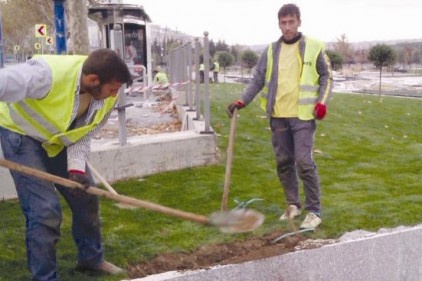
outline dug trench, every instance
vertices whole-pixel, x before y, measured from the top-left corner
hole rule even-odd
[[[140,278],[155,274],[171,271],[180,271],[202,269],[206,269],[218,265],[237,264],[245,262],[267,258],[292,252],[301,249],[315,248],[320,244],[308,243],[304,235],[296,235],[287,237],[274,244],[273,241],[285,233],[281,231],[277,231],[260,237],[253,237],[245,240],[229,243],[202,245],[192,252],[165,253],[159,254],[150,260],[137,264],[133,264],[128,267],[129,278]]]

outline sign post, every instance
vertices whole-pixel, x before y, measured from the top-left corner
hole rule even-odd
[[[56,34],[56,53],[59,54],[66,54],[67,52],[66,41],[66,28],[65,24],[64,7],[64,1],[66,0],[54,0],[54,19]]]
[[[4,65],[3,46],[2,29],[2,22],[1,9],[0,11],[0,67],[1,69]]]

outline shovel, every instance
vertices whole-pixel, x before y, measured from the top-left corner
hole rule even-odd
[[[233,155],[234,143],[236,124],[237,114],[237,110],[235,107],[231,120],[229,139],[227,153],[227,160],[225,174],[225,179],[223,192],[221,209],[223,212],[228,210],[227,209],[228,201],[228,197],[230,189],[231,171],[233,159]]]
[[[264,222],[264,215],[254,210],[248,209],[240,209],[224,212],[217,212],[213,213],[208,217],[168,207],[153,203],[114,193],[94,187],[85,188],[82,184],[32,168],[4,159],[0,159],[0,166],[31,176],[58,184],[70,188],[83,190],[88,193],[98,196],[107,198],[121,203],[135,206],[158,212],[175,217],[205,225],[217,227],[222,233],[238,233],[251,231],[259,227]]]
[[[94,175],[105,187],[108,191],[114,194],[118,194],[117,192],[108,182],[98,171],[90,162],[86,162],[88,167]],[[134,209],[138,207],[136,207],[132,205],[121,203],[117,203],[116,206],[123,209]]]

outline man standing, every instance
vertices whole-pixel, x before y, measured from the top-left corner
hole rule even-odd
[[[108,49],[101,49],[91,53],[88,57],[82,56],[40,55],[22,64],[0,69],[0,137],[4,157],[9,160],[76,181],[87,187],[94,184],[92,177],[86,165],[90,152],[90,140],[106,122],[116,102],[119,89],[125,83],[130,83],[131,77],[126,65],[116,52]],[[56,190],[65,198],[72,212],[72,235],[77,248],[78,269],[99,271],[111,274],[122,273],[122,269],[104,260],[104,256],[100,230],[99,203],[97,197],[83,192],[79,192],[30,176],[11,171],[18,195],[21,208],[26,220],[26,246],[28,267],[34,281],[58,280],[56,264],[56,252],[55,245],[60,237],[60,226],[62,219],[60,200]]]
[[[277,174],[284,189],[286,202],[288,206],[285,213],[281,215],[280,220],[286,220],[301,215],[302,205],[299,198],[297,175],[302,180],[305,192],[305,204],[304,209],[308,211],[307,215],[300,227],[315,229],[321,222],[320,214],[321,210],[319,177],[312,155],[316,125],[315,119],[322,120],[325,115],[332,88],[332,76],[330,63],[322,43],[301,34],[298,29],[301,24],[300,11],[295,4],[286,4],[280,8],[278,13],[279,27],[282,32],[281,38],[276,42],[270,44],[259,60],[252,80],[240,99],[231,103],[226,111],[231,118],[235,109],[241,109],[250,103],[261,90],[261,107],[265,110],[269,119],[272,135],[272,143],[275,154],[277,167]]]
[[[215,60],[213,64],[212,70],[213,72],[213,77],[214,83],[219,83],[218,76],[220,69],[220,65],[218,61],[219,60]]]

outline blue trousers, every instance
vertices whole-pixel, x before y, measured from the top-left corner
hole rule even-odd
[[[320,204],[320,190],[319,179],[316,166],[312,156],[313,152],[314,136],[316,128],[316,124],[315,120],[303,121],[297,118],[271,118],[270,125],[272,132],[272,143],[276,158],[277,168],[277,174],[284,190],[287,205],[295,205],[301,209],[301,202],[299,198],[298,181],[298,176],[303,183],[305,195],[305,209],[313,212],[319,215],[321,207]]]
[[[67,202],[72,212],[72,235],[78,251],[77,257],[79,263],[86,265],[95,265],[103,261],[103,250],[100,231],[99,204],[97,197],[83,192],[75,192],[68,188],[30,176],[10,171],[15,184],[21,208],[26,220],[26,239],[27,263],[32,276],[31,280],[36,281],[58,280],[56,261],[56,245],[60,237],[60,227],[62,220],[59,192]],[[67,153],[65,148],[57,157],[49,158],[39,142],[27,136],[21,135],[0,127],[0,135],[4,158],[18,163],[62,177],[68,178],[67,165]]]

